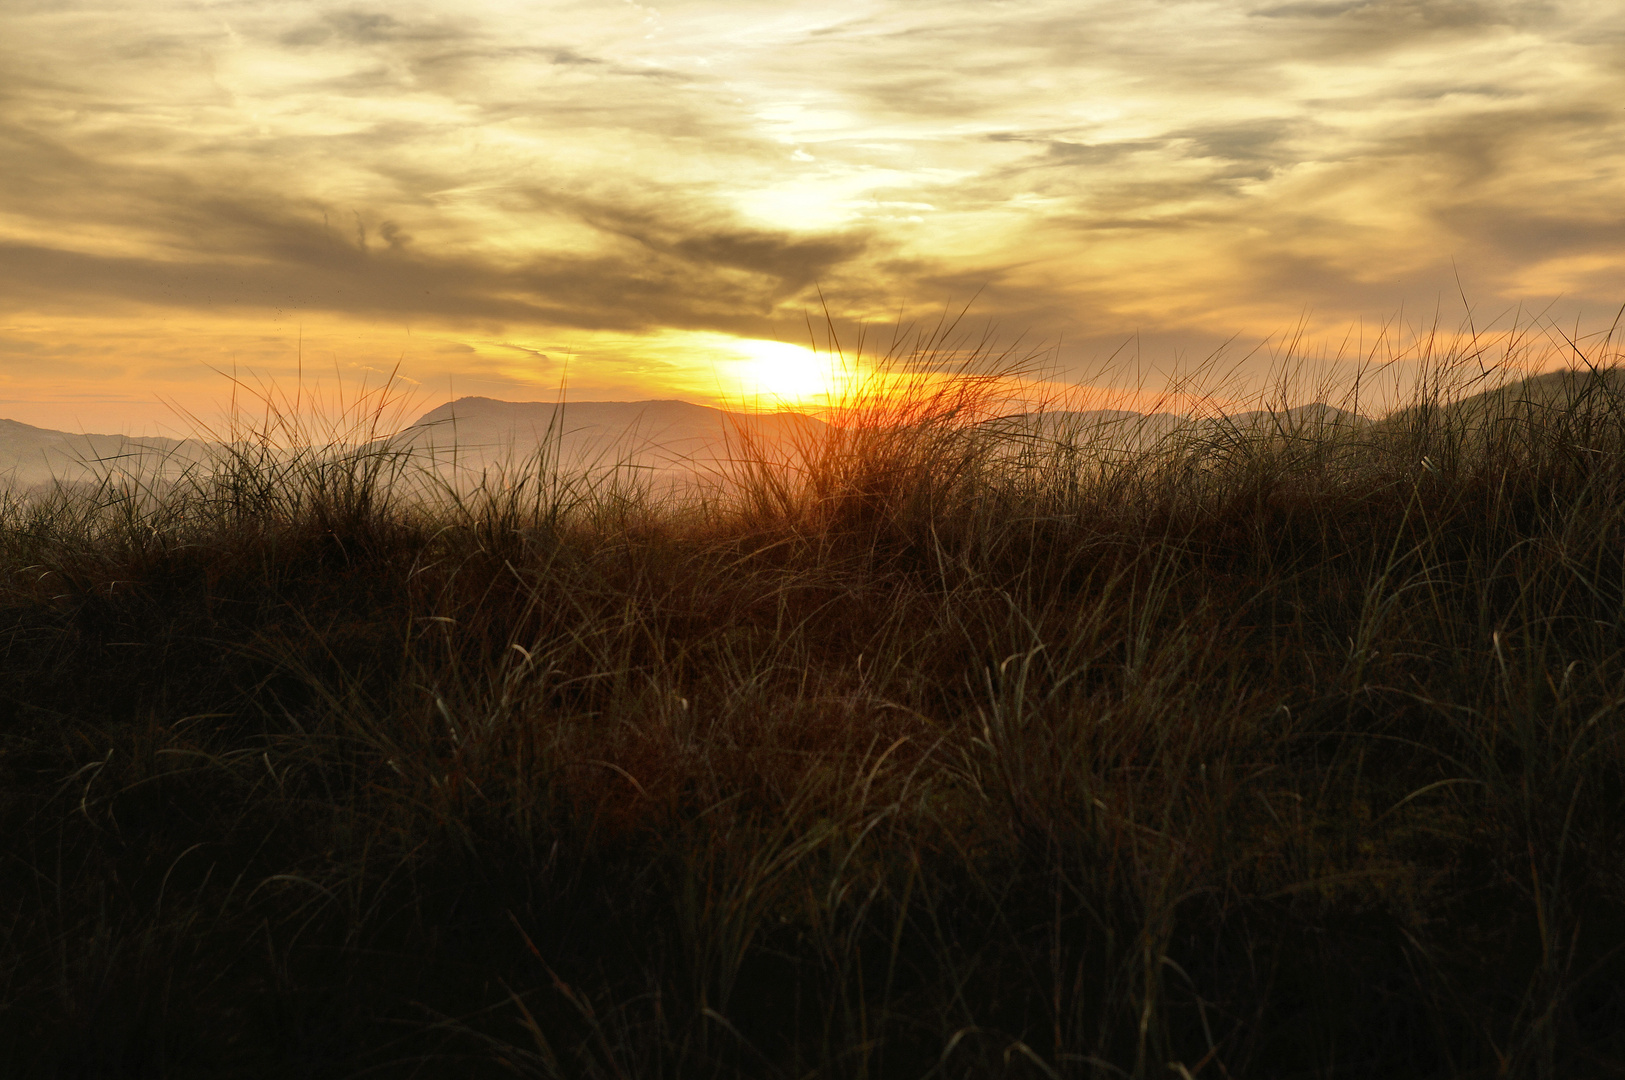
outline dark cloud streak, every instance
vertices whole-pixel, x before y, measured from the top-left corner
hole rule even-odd
[[[598,214],[597,227],[618,233],[624,247],[593,256],[536,254],[515,265],[428,254],[408,248],[394,222],[383,222],[375,232],[395,244],[361,246],[324,223],[213,195],[175,213],[195,242],[189,257],[152,259],[20,244],[0,244],[0,290],[10,302],[71,310],[90,300],[205,310],[273,308],[401,317],[439,317],[454,323],[545,325],[628,331],[675,327],[763,332],[773,307],[862,253],[863,241],[848,237],[810,239],[757,230],[718,230],[620,213],[617,223]]]

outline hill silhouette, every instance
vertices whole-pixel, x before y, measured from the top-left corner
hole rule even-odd
[[[824,420],[802,413],[732,411],[679,400],[615,401],[509,401],[468,395],[431,409],[388,439],[391,446],[424,455],[445,474],[469,474],[536,463],[566,473],[616,468],[663,483],[725,470],[743,444],[769,453],[818,436],[827,426]],[[1446,394],[1374,419],[1322,402],[1209,417],[1119,409],[1039,411],[983,421],[984,431],[1011,438],[1013,446],[1063,443],[1118,452],[1148,450],[1169,437],[1224,440],[1231,435],[1308,435],[1328,430],[1387,432],[1420,423],[1434,409],[1465,432],[1479,429],[1485,420],[1527,419],[1578,403],[1569,415],[1581,418],[1612,407],[1625,387],[1620,369],[1580,369],[1537,374],[1456,397]],[[220,445],[209,440],[65,432],[0,418],[0,485],[22,490],[56,481],[83,482],[111,470],[170,477],[207,459]]]
[[[27,488],[61,480],[71,482],[91,479],[110,468],[146,473],[159,472],[173,475],[188,464],[201,460],[209,445],[199,440],[98,434],[78,434],[37,427],[13,420],[0,419],[0,486]]]

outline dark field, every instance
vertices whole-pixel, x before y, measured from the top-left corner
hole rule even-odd
[[[538,461],[472,493],[428,500],[409,460],[373,446],[278,451],[275,421],[214,468],[156,492],[128,481],[9,500],[0,523],[0,1074],[9,1077],[1320,1077],[1570,1077],[1625,1075],[1625,381],[1592,367],[1483,394],[1476,364],[1446,357],[1409,406],[1375,424],[1211,424],[1127,453],[1066,437],[1016,449],[971,420],[987,389],[973,374],[840,422],[786,463],[741,456],[728,497],[663,506],[612,480],[559,477]]]

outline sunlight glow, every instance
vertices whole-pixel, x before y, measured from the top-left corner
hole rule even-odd
[[[719,363],[719,371],[734,392],[744,399],[755,399],[765,408],[803,408],[827,405],[841,396],[850,375],[841,369],[838,359],[798,345],[764,339],[734,339],[718,343],[721,348],[734,354],[734,358]]]
[[[1625,4],[1580,0],[1548,4],[1203,3],[1173,4],[1001,0],[994,19],[980,5],[848,0],[521,3],[517,0],[424,0],[402,5],[144,0],[134,5],[10,4],[0,16],[0,138],[8,166],[0,200],[0,417],[57,428],[173,424],[172,403],[207,411],[225,371],[251,370],[281,382],[312,366],[391,368],[437,391],[535,401],[564,385],[590,400],[681,399],[812,410],[894,398],[897,372],[848,374],[808,350],[808,322],[834,321],[849,344],[857,323],[928,325],[942,307],[966,305],[1004,339],[1053,342],[1055,379],[1156,389],[1232,341],[1236,383],[1256,387],[1272,376],[1265,342],[1292,326],[1317,349],[1414,313],[1476,308],[1470,322],[1527,311],[1560,323],[1615,311],[1625,294],[1616,196],[1625,173],[1625,111],[1595,104],[1624,98]]]

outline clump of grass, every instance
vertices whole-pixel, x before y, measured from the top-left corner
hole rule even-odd
[[[1419,357],[1429,375],[1408,405],[1374,422],[1324,422],[1279,408],[1247,419],[1217,415],[1143,439],[1079,430],[1011,436],[1009,387],[1024,358],[937,332],[894,352],[879,382],[789,450],[738,439],[730,488],[677,507],[610,478],[563,475],[544,458],[468,487],[417,466],[367,397],[322,439],[298,425],[301,405],[265,392],[258,422],[220,436],[221,461],[166,485],[122,479],[0,505],[5,888],[0,893],[0,1065],[7,1075],[491,1075],[641,1077],[1573,1076],[1625,1071],[1621,702],[1625,701],[1625,426],[1608,342],[1565,375],[1484,386],[1478,345]]]

